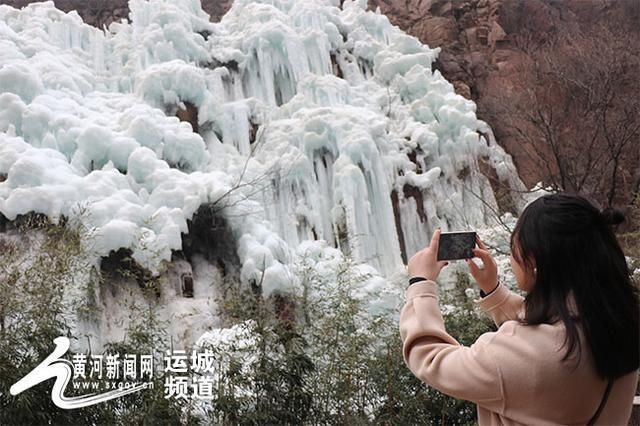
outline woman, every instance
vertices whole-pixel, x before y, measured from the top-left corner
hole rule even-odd
[[[480,287],[479,306],[492,317],[498,327],[497,332],[483,333],[471,347],[462,346],[446,332],[437,301],[438,288],[435,281],[440,271],[447,263],[436,259],[440,231],[436,231],[429,246],[414,255],[408,265],[410,284],[399,320],[405,363],[419,379],[448,395],[477,403],[479,425],[560,424],[585,424],[626,425],[629,420],[638,378],[639,354],[639,313],[637,292],[632,283],[623,253],[610,226],[622,219],[619,213],[601,212],[579,195],[555,194],[542,197],[531,203],[521,215],[511,237],[511,265],[519,288],[528,293],[524,299],[498,282],[497,265],[481,241],[473,253],[484,263],[482,268],[467,259],[470,271]]]

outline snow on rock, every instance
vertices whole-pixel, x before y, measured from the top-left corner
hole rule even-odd
[[[326,242],[326,251],[339,249],[379,277],[367,283],[369,294],[384,288],[381,278],[404,272],[403,261],[425,245],[436,227],[454,230],[495,226],[497,205],[489,180],[479,172],[478,159],[483,158],[514,191],[512,195],[519,209],[527,202],[516,191],[524,190],[509,156],[495,143],[487,125],[475,117],[475,104],[455,94],[452,86],[430,66],[439,53],[390,24],[385,16],[366,10],[366,1],[237,0],[219,23],[210,23],[196,0],[130,0],[130,22],[116,22],[103,31],[84,24],[75,12],[64,14],[50,2],[32,4],[20,10],[0,5],[0,176],[0,212],[9,219],[31,211],[43,213],[56,220],[63,216],[78,219],[96,236],[95,254],[102,257],[119,248],[128,248],[139,265],[158,275],[181,245],[181,234],[188,232],[187,223],[202,204],[217,203],[237,238],[242,282],[262,283],[264,294],[299,289],[300,280],[291,273],[297,247],[312,239]]]

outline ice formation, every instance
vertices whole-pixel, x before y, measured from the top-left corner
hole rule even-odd
[[[264,294],[295,289],[300,283],[291,270],[292,261],[311,240],[325,241],[315,246],[340,251],[371,267],[381,278],[404,272],[403,261],[424,246],[437,226],[453,230],[493,226],[498,206],[488,178],[479,171],[481,161],[510,189],[516,210],[527,202],[518,195],[523,188],[509,156],[494,142],[489,126],[475,117],[475,104],[456,94],[451,84],[430,66],[439,53],[391,24],[385,16],[366,9],[366,1],[310,0],[237,0],[219,23],[211,23],[197,0],[130,0],[130,22],[117,22],[102,30],[86,25],[74,11],[66,15],[49,2],[32,4],[20,10],[0,5],[0,212],[8,221],[28,212],[42,213],[57,221],[62,216],[80,221],[96,237],[93,249],[98,258],[121,248],[129,248],[136,263],[158,275],[163,272],[188,230],[187,222],[203,204],[223,205],[221,212],[237,238],[242,282],[261,280]],[[191,111],[190,123],[175,117],[185,110]],[[379,283],[370,287],[372,295],[379,291]]]

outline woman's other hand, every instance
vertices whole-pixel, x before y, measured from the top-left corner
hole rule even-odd
[[[497,286],[498,280],[498,275],[497,264],[482,241],[478,237],[477,242],[478,248],[473,249],[473,252],[476,257],[480,258],[484,266],[481,268],[471,259],[465,259],[468,265],[471,273],[481,290],[486,293],[491,292]]]
[[[440,230],[439,229],[434,232],[430,245],[419,251],[409,260],[407,269],[408,271],[409,277],[422,277],[434,281],[436,280],[441,270],[444,266],[448,265],[448,261],[438,261],[437,258]]]

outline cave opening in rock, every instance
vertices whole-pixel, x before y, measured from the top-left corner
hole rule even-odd
[[[176,117],[180,119],[180,121],[188,122],[191,126],[194,133],[199,133],[198,120],[198,108],[193,104],[189,102],[182,102],[178,107],[176,113]]]
[[[191,219],[187,221],[188,233],[182,235],[182,254],[187,262],[192,263],[195,256],[200,256],[219,269],[222,277],[226,277],[239,280],[240,261],[237,254],[237,239],[234,235],[228,223],[216,206],[209,203],[201,205]]]
[[[140,266],[132,257],[132,250],[128,248],[121,248],[119,249],[110,251],[108,255],[101,258],[100,263],[100,274],[106,282],[114,283],[129,279],[135,280],[139,287],[143,289],[153,287],[155,292],[156,297],[160,297],[160,290],[158,286],[153,284],[153,277],[150,271]]]
[[[181,277],[181,281],[182,293],[183,297],[188,298],[193,298],[194,296],[193,278],[191,274],[183,274]]]

